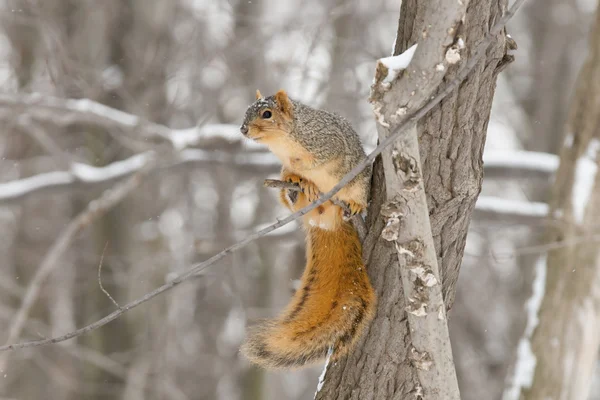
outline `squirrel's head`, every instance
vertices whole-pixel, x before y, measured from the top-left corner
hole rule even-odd
[[[275,95],[267,97],[263,97],[257,89],[256,94],[256,101],[247,108],[244,121],[240,128],[242,134],[250,138],[259,142],[265,142],[275,137],[288,134],[291,130],[291,126],[293,119],[293,105],[287,94],[284,90],[279,90]]]

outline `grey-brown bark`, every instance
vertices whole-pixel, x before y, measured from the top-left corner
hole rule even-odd
[[[600,181],[597,174],[600,158],[600,131],[597,124],[600,119],[600,8],[596,13],[595,26],[590,38],[589,53],[580,73],[564,131],[565,139],[560,155],[560,165],[552,191],[551,214],[559,223],[550,225],[544,237],[546,243],[565,242],[564,246],[551,250],[538,260],[537,275],[531,303],[540,302],[539,309],[531,308],[528,313],[529,322],[519,348],[514,374],[505,393],[505,399],[548,399],[573,400],[586,399],[589,393],[592,375],[596,367],[600,338],[600,251],[596,240],[576,240],[596,234],[600,219]]]
[[[488,51],[485,61],[480,63],[464,83],[418,124],[420,157],[423,164],[423,176],[434,243],[443,283],[444,298],[447,308],[451,306],[470,219],[481,185],[483,168],[481,158],[497,74],[504,62],[505,48],[505,35],[500,33],[497,41]],[[369,330],[355,352],[337,363],[329,366],[324,385],[317,395],[317,399],[400,399],[423,396],[414,362],[411,357],[412,342],[405,311],[406,304],[399,276],[397,250],[379,236],[385,224],[381,216],[382,205],[392,196],[386,194],[383,162],[378,160],[374,167],[372,199],[368,222],[370,233],[364,246],[370,275],[379,298],[377,315]],[[472,54],[473,48],[501,15],[500,10],[507,4],[503,1],[470,1],[463,23],[450,36],[455,40],[462,37],[467,47],[459,53],[464,63]],[[433,16],[426,16],[427,4],[415,1],[403,1],[395,52],[399,53],[420,40],[424,32],[424,21]],[[423,67],[429,67],[423,55],[423,64],[409,65],[408,74],[415,69],[419,75]],[[456,68],[452,66],[440,77],[450,81],[456,74]],[[435,60],[441,48],[430,47],[429,57]],[[429,69],[431,80],[441,78]],[[444,45],[449,47],[454,43],[441,40]],[[417,100],[405,103],[411,108]],[[407,93],[420,88],[416,86]]]

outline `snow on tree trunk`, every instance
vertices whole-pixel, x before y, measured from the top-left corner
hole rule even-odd
[[[600,8],[596,15],[595,25],[590,40],[588,57],[579,75],[565,130],[565,138],[560,155],[560,164],[552,193],[550,213],[556,221],[547,229],[545,243],[564,243],[560,247],[550,250],[547,255],[540,258],[546,278],[543,290],[545,294],[538,312],[530,313],[526,331],[519,348],[513,375],[510,379],[504,396],[505,400],[521,399],[526,400],[583,400],[588,398],[591,380],[596,364],[600,342],[600,248],[596,239],[589,237],[596,234],[600,222],[600,183],[597,172],[600,158],[600,14]]]

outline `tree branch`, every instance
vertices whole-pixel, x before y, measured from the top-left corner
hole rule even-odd
[[[487,218],[493,218],[505,220],[511,218],[520,223],[526,223],[529,221],[537,221],[548,217],[549,208],[548,204],[540,202],[533,202],[512,200],[491,196],[479,196],[475,209],[480,216]]]
[[[154,151],[148,151],[130,157],[124,160],[114,162],[102,167],[97,167],[81,163],[72,163],[69,170],[44,173],[17,180],[0,183],[0,203],[18,201],[34,193],[70,188],[89,188],[103,184],[109,184],[132,175],[140,171],[154,155]],[[250,168],[256,168],[262,171],[273,172],[280,170],[280,165],[273,155],[260,153],[238,154],[225,151],[194,149],[186,149],[175,153],[171,160],[166,164],[156,164],[154,169],[163,170],[194,164],[205,165],[223,164],[246,170]]]
[[[484,40],[477,46],[473,56],[456,77],[437,95],[413,113],[400,121],[391,134],[387,137],[367,156],[365,160],[355,167],[336,185],[332,189],[310,205],[267,227],[251,235],[222,251],[209,259],[194,266],[174,279],[139,298],[126,304],[122,308],[87,326],[57,337],[5,345],[0,347],[0,351],[5,351],[57,343],[85,334],[102,326],[112,321],[125,313],[164,292],[171,289],[209,267],[221,259],[245,246],[260,237],[298,218],[332,198],[336,193],[353,179],[387,147],[405,133],[407,128],[413,125],[430,111],[465,80],[469,73],[482,58],[494,39],[495,35],[499,33],[504,26],[520,6],[524,0],[517,0],[513,6],[505,14],[492,28]],[[7,100],[0,95],[0,106]]]
[[[178,150],[193,146],[206,146],[214,144],[240,144],[243,139],[239,133],[239,126],[228,124],[217,124],[185,129],[172,129],[168,127],[105,105],[89,99],[64,99],[37,93],[31,94],[0,94],[0,109],[5,109],[13,111],[9,116],[27,114],[34,119],[50,122],[59,126],[66,126],[76,124],[98,126],[103,128],[110,133],[118,129],[127,134],[130,138],[140,142],[149,139],[156,143],[166,143]],[[263,149],[260,145],[249,141],[245,147],[252,150]]]
[[[553,154],[538,152],[516,150],[506,151],[499,151],[484,151],[483,158],[486,177],[505,177],[510,174],[518,174],[525,177],[536,176],[548,177],[554,175],[559,166],[559,157]]]
[[[17,340],[22,331],[31,308],[37,299],[43,283],[46,278],[56,267],[63,254],[68,248],[79,233],[95,220],[102,216],[121,201],[140,185],[143,177],[153,165],[149,161],[145,169],[141,170],[126,181],[105,192],[98,199],[91,201],[88,205],[63,231],[54,243],[46,255],[29,284],[21,305],[10,324],[8,337],[6,343],[8,344]],[[7,357],[2,357],[0,361],[0,370],[5,370]]]

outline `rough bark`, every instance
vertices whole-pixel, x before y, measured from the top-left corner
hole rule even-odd
[[[482,182],[483,167],[481,159],[497,74],[504,63],[505,36],[502,32],[495,44],[489,49],[485,61],[480,63],[464,83],[418,124],[420,158],[423,165],[422,171],[435,250],[443,282],[443,291],[446,307],[450,307],[454,299],[455,286],[466,239],[467,229]],[[423,393],[414,356],[411,351],[414,347],[405,310],[406,304],[401,283],[397,249],[379,236],[386,225],[381,215],[383,205],[393,194],[386,194],[385,184],[389,175],[389,166],[384,176],[384,161],[377,159],[374,168],[371,205],[368,221],[370,233],[363,247],[370,275],[379,299],[377,315],[369,330],[354,353],[328,367],[324,385],[317,394],[316,399],[371,399],[444,398],[441,393]],[[473,48],[485,35],[500,16],[506,2],[502,0],[470,1],[462,24],[458,24],[455,28],[434,45],[420,47],[409,67],[401,79],[413,78],[409,85],[403,84],[405,92],[398,96],[408,96],[411,100],[403,104],[409,109],[418,105],[421,90],[429,96],[426,88],[436,88],[436,82],[451,80],[456,74],[456,67],[444,63],[447,70],[440,74],[432,71],[430,62],[441,55],[444,62],[446,49],[461,37],[467,46],[460,54],[463,63],[472,55]],[[446,12],[447,7],[432,7],[433,2],[403,1],[395,50],[396,55],[429,34],[434,35],[437,27],[428,32],[426,23],[437,20],[429,12]],[[428,73],[427,82],[418,87],[421,71]],[[442,19],[444,29],[453,21],[451,13],[448,19]],[[400,187],[393,187],[390,191],[398,191]]]
[[[595,25],[590,39],[589,54],[579,75],[565,130],[565,139],[560,154],[560,164],[552,192],[550,204],[551,214],[559,223],[550,225],[545,235],[545,243],[565,242],[565,246],[551,250],[538,261],[539,289],[537,295],[544,294],[539,311],[530,308],[528,327],[519,347],[514,376],[505,393],[504,399],[537,399],[576,400],[588,398],[592,375],[596,366],[600,340],[600,249],[596,241],[572,241],[595,234],[600,221],[600,183],[597,173],[600,157],[600,131],[597,124],[600,119],[600,9],[596,13]],[[531,303],[537,298],[535,288]]]

